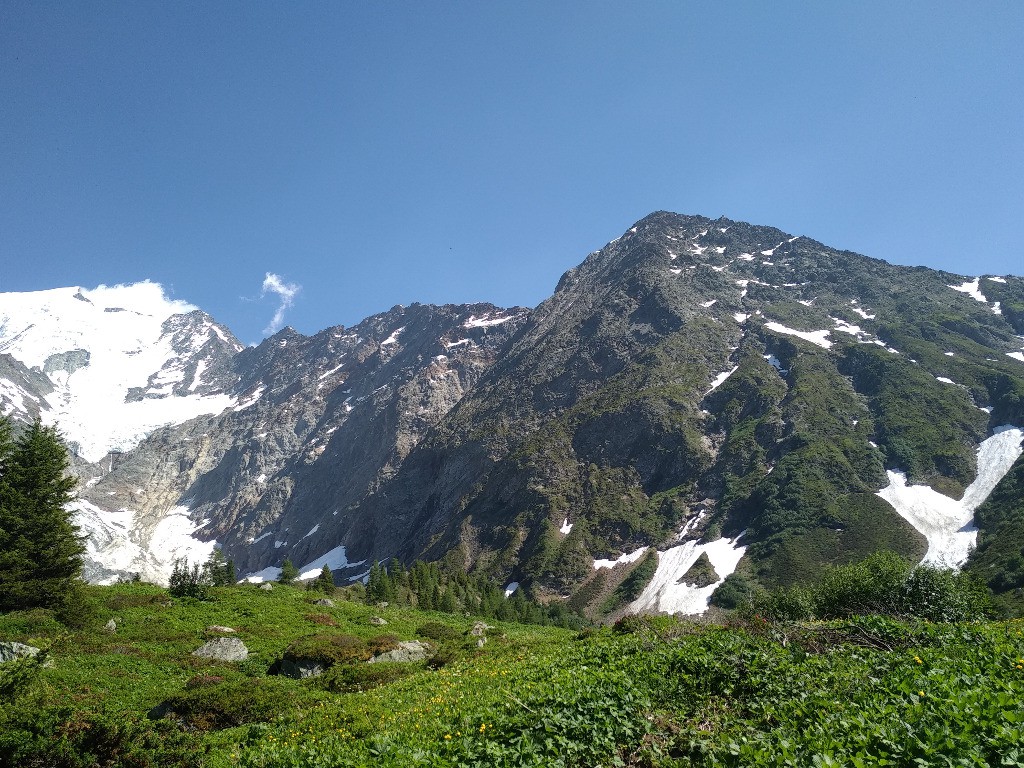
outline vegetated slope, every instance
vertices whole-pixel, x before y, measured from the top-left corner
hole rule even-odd
[[[607,607],[606,596],[629,568],[598,569],[596,561],[659,546],[662,558],[686,539],[729,537],[731,548],[747,547],[740,569],[768,585],[813,579],[825,563],[847,562],[879,549],[893,549],[915,559],[925,555],[924,537],[875,492],[888,484],[885,469],[902,470],[911,484],[925,484],[956,499],[975,478],[977,448],[996,426],[1024,424],[1024,386],[1019,317],[1000,310],[1024,297],[1024,281],[1011,277],[971,281],[930,269],[898,267],[764,227],[658,212],[563,276],[555,295],[535,310],[506,353],[408,458],[394,478],[360,506],[367,525],[350,547],[367,558],[397,551],[404,556],[455,557],[464,564],[519,582],[539,596],[583,594]],[[702,552],[691,546],[692,558],[679,557],[666,585],[683,576]],[[984,296],[991,286],[1002,297],[998,305]],[[674,611],[673,597],[650,606]]]
[[[214,589],[211,600],[170,599],[165,590],[141,583],[89,588],[97,612],[83,628],[68,631],[46,611],[19,611],[0,616],[0,638],[48,648],[48,663],[0,664],[0,766],[59,765],[81,768],[110,764],[200,768],[279,766],[404,768],[408,766],[683,766],[944,764],[1011,765],[1024,761],[1024,735],[1018,706],[1024,691],[1024,636],[1019,622],[952,624],[895,621],[876,616],[800,625],[736,621],[726,627],[631,617],[614,628],[576,632],[494,621],[482,631],[474,618],[392,606],[381,609],[332,594],[333,605],[317,604],[324,594],[280,585],[267,592],[250,585]],[[369,651],[412,640],[431,644],[432,661],[365,663]],[[326,674],[301,680],[270,673],[281,660],[301,655],[322,659]],[[240,662],[193,655],[207,641],[227,638],[244,643],[249,654]],[[110,617],[114,630],[99,628]]]

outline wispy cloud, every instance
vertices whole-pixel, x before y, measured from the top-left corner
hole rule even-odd
[[[287,283],[277,274],[267,272],[262,285],[261,298],[270,293],[278,294],[280,302],[272,319],[263,332],[268,335],[275,333],[283,326],[285,313],[293,304],[295,295],[301,290],[301,286],[297,284]]]

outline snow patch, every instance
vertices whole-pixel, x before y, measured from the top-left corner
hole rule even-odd
[[[982,303],[987,303],[987,299],[981,292],[979,286],[980,282],[980,278],[976,278],[972,281],[967,281],[958,286],[948,286],[953,290],[967,294],[976,300]]]
[[[713,542],[701,544],[691,540],[680,545],[658,553],[658,567],[651,581],[636,600],[626,609],[631,613],[658,612],[691,615],[707,612],[711,595],[729,574],[733,573],[746,550],[746,546],[738,546],[738,537],[734,539],[721,538]],[[716,582],[705,587],[679,582],[704,552],[720,578]]]
[[[469,319],[463,323],[463,328],[467,328],[489,327],[499,325],[508,322],[514,318],[514,316],[494,316],[486,315],[480,318],[471,315]]]
[[[999,283],[1006,283],[1005,278],[996,276],[989,276],[984,279]]]
[[[325,565],[334,570],[362,565],[366,560],[351,563],[347,560],[345,546],[339,545],[299,568],[299,580],[316,577]]]
[[[739,323],[744,323],[751,315],[744,313],[733,313],[733,318]]]
[[[738,365],[727,371],[718,374],[713,381],[711,387],[704,394],[704,398],[720,386],[738,369]]]
[[[824,330],[809,332],[795,330],[776,322],[767,322],[764,327],[775,332],[798,337],[824,348],[828,349],[832,346],[832,342],[828,340],[830,330]]]
[[[705,308],[709,308],[715,304],[716,302],[717,304],[717,299],[714,299],[704,302],[701,303],[701,306]]]
[[[381,347],[389,345],[396,344],[399,336],[405,329],[405,327],[400,327],[393,332],[389,337],[380,343]]]
[[[641,558],[646,552],[649,547],[643,547],[631,553],[627,553],[620,556],[616,560],[606,559],[594,559],[593,564],[594,571],[603,568],[613,568],[619,565],[631,563]]]
[[[898,513],[927,538],[928,549],[923,562],[943,567],[956,568],[963,564],[976,544],[977,530],[974,523],[974,512],[1002,479],[1021,455],[1024,430],[1008,425],[995,428],[993,435],[981,443],[977,452],[978,475],[958,502],[924,485],[908,486],[905,473],[888,470],[889,485],[876,494],[892,505]]]
[[[565,518],[562,525],[559,530],[563,535],[567,535],[572,531],[573,524],[569,522],[568,518]]]
[[[519,587],[519,582],[514,581],[504,586],[504,596],[507,598],[511,596]]]

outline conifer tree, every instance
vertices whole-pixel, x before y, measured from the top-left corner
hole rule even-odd
[[[84,544],[66,506],[74,497],[75,478],[68,475],[69,461],[67,450],[55,428],[43,426],[38,419],[12,441],[10,422],[0,417],[0,611],[37,607],[59,608],[73,601],[78,589]]]
[[[314,584],[314,588],[329,594],[333,594],[335,587],[333,575],[329,566],[325,564],[317,577]]]
[[[277,581],[282,584],[290,584],[299,576],[299,571],[289,558],[287,558],[283,561],[281,572]]]

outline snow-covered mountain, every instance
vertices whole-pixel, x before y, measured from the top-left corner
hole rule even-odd
[[[563,276],[553,295],[534,310],[477,305],[396,307],[350,328],[334,327],[308,337],[287,328],[249,349],[197,308],[167,298],[156,284],[0,294],[0,408],[15,419],[58,423],[76,452],[82,479],[78,518],[90,535],[88,577],[102,582],[130,572],[164,580],[176,556],[203,559],[216,544],[252,579],[274,578],[285,556],[310,573],[329,564],[339,580],[361,578],[372,561],[393,557],[440,559],[488,574],[543,599],[565,599],[590,612],[705,610],[712,593],[811,580],[823,567],[885,548],[937,563],[962,565],[977,542],[979,574],[1004,591],[1024,587],[1016,530],[1024,528],[1016,482],[1024,489],[1024,279],[1012,276],[971,277],[888,264],[766,227],[660,212],[647,217]]]
[[[66,288],[27,293],[0,293],[0,354],[6,354],[33,374],[24,374],[21,381],[6,378],[0,385],[0,408],[5,414],[38,415],[48,424],[58,424],[70,446],[87,462],[97,462],[112,452],[123,453],[132,449],[157,427],[181,423],[203,414],[214,414],[239,404],[229,392],[237,381],[229,362],[243,347],[231,333],[193,305],[166,298],[160,285],[147,282],[92,289]]]

